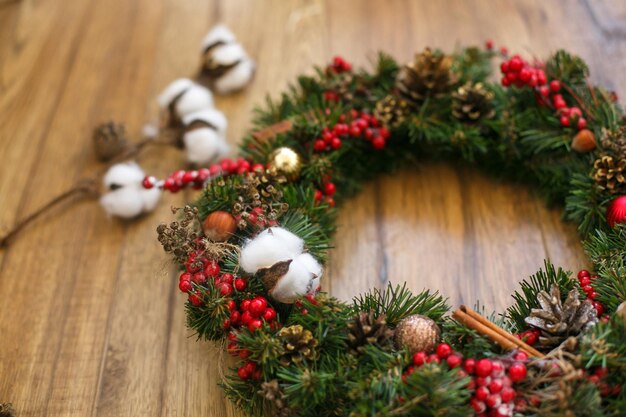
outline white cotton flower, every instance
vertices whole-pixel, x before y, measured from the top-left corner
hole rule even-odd
[[[228,153],[229,149],[222,135],[214,129],[207,127],[202,127],[186,132],[183,136],[183,141],[185,149],[187,161],[194,164],[201,165],[207,165],[216,160],[224,156]]]
[[[212,62],[218,65],[225,65],[223,66],[231,65],[238,61],[243,61],[248,59],[247,55],[245,51],[242,46],[238,43],[232,43],[216,47],[215,50],[210,54]]]
[[[220,94],[226,94],[237,91],[245,87],[252,79],[254,75],[255,69],[254,61],[248,58],[247,58],[221,76],[215,80],[214,86],[216,91]]]
[[[242,248],[240,258],[240,265],[246,272],[255,273],[262,268],[270,267],[278,262],[292,259],[300,253],[291,250],[299,245],[286,245],[285,240],[278,237],[277,234],[270,233],[270,230],[283,230],[287,233],[291,233],[283,229],[275,227],[270,229],[266,229],[250,241]],[[292,234],[297,240],[299,238]]]
[[[195,83],[191,80],[186,78],[182,78],[176,80],[171,83],[161,92],[157,98],[157,102],[161,108],[165,108],[169,106],[172,101],[179,95],[192,86]]]
[[[176,114],[181,118],[185,117],[185,116],[198,111],[213,107],[213,94],[206,88],[197,84],[194,84],[187,89],[186,89],[182,96],[176,101],[175,108]]]
[[[293,233],[284,228],[278,227],[270,227],[261,232],[258,236],[270,235],[274,238],[282,243],[289,252],[293,255],[298,255],[302,253],[304,249],[304,241],[299,237]]]
[[[187,126],[196,121],[201,121],[215,127],[218,133],[222,135],[225,135],[228,123],[224,113],[214,108],[207,108],[185,115],[183,118],[183,124]]]
[[[145,189],[142,184],[145,174],[136,162],[127,162],[114,165],[108,170],[103,179],[104,186],[108,191],[100,199],[100,204],[109,215],[128,219],[138,216],[143,213],[153,211],[159,200],[162,191],[159,188]]]
[[[208,47],[218,42],[230,43],[236,41],[235,35],[223,24],[218,24],[213,27],[205,36],[202,41],[202,49],[203,51]]]
[[[320,284],[321,279],[323,275],[323,269],[321,265],[311,254],[307,253],[303,253],[295,259],[299,262],[310,272],[314,275],[314,279],[310,282],[310,286],[307,293],[313,293],[316,291]]]
[[[310,287],[315,277],[313,273],[308,270],[304,263],[301,262],[299,258],[294,258],[290,264],[288,272],[276,282],[275,286],[269,291],[270,295],[279,302],[286,303],[293,303],[297,298],[310,292]]]

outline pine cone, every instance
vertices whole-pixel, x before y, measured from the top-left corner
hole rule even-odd
[[[368,312],[360,312],[358,316],[348,326],[348,345],[352,354],[356,355],[363,352],[365,346],[369,344],[377,344],[384,348],[391,347],[391,342],[394,332],[387,327],[385,315],[382,315],[375,319],[374,311]]]
[[[463,86],[458,88],[457,91],[452,94],[453,98],[452,111],[453,116],[461,121],[470,123],[475,122],[482,118],[489,119],[493,118],[495,114],[493,103],[494,93],[485,89],[482,83],[472,84],[468,83]]]
[[[111,121],[100,125],[95,128],[92,136],[95,153],[97,157],[100,161],[107,161],[117,156],[123,152],[127,145],[127,141],[125,125],[121,123],[115,123]]]
[[[271,403],[272,403],[275,408],[276,413],[275,415],[281,417],[286,417],[290,415],[290,409],[286,405],[285,399],[285,395],[276,379],[268,381],[261,384],[261,388],[258,392],[260,395]]]
[[[626,187],[626,179],[625,175],[626,167],[626,159],[620,159],[616,160],[611,156],[605,155],[594,161],[594,170],[592,176],[598,186],[612,194],[621,193]]]
[[[428,97],[440,97],[449,92],[458,80],[458,76],[451,70],[452,62],[452,57],[439,53],[434,53],[427,47],[421,54],[416,54],[414,61],[402,67],[397,74],[395,84],[401,95],[409,102],[416,105],[420,105]]]
[[[402,98],[399,98],[392,95],[389,95],[377,102],[375,112],[376,117],[381,121],[383,125],[390,127],[396,127],[406,120],[410,113],[410,107],[408,102]]]
[[[283,339],[283,346],[284,350],[278,361],[284,366],[288,366],[292,363],[298,364],[304,359],[309,359],[313,360],[317,359],[317,351],[316,349],[318,342],[310,331],[305,329],[300,325],[292,325],[281,329],[278,334],[279,337]]]
[[[579,292],[575,289],[571,290],[567,296],[565,302],[561,302],[561,297],[559,289],[557,285],[553,284],[549,294],[544,291],[539,292],[537,296],[541,308],[536,309],[532,309],[530,315],[524,320],[527,324],[540,330],[539,342],[539,347],[552,348],[560,344],[570,336],[575,336],[597,323],[597,313],[591,302],[587,298],[583,301],[579,300]]]

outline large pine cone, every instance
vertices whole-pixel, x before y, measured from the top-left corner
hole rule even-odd
[[[360,312],[358,316],[352,322],[348,324],[348,345],[352,354],[356,355],[363,352],[365,346],[369,344],[377,344],[381,347],[391,347],[391,342],[394,332],[387,327],[385,315],[382,315],[376,318],[374,312]]]
[[[473,84],[467,83],[452,94],[453,98],[452,111],[454,117],[464,122],[475,122],[482,118],[488,119],[492,118],[495,114],[493,103],[494,93],[485,89],[482,83]]]
[[[458,81],[458,76],[452,70],[452,57],[441,53],[433,53],[430,48],[426,48],[423,52],[415,56],[414,61],[402,67],[399,71],[396,77],[395,85],[398,90],[404,99],[415,105],[419,105],[425,101],[427,97],[440,97],[449,92]]]
[[[310,331],[305,329],[300,325],[292,325],[281,329],[278,334],[279,337],[283,339],[283,352],[278,361],[284,366],[288,366],[292,363],[299,363],[305,359],[309,359],[313,360],[317,359],[317,349],[318,342]]]
[[[586,299],[582,301],[579,298],[579,292],[575,289],[571,290],[567,296],[565,302],[561,302],[561,297],[558,285],[553,284],[549,294],[543,290],[536,295],[541,308],[537,309],[532,309],[530,315],[524,320],[527,324],[540,330],[539,343],[539,347],[550,348],[556,347],[570,336],[575,336],[597,323],[597,312],[590,301]]]
[[[612,194],[621,193],[626,187],[626,179],[625,175],[626,167],[626,159],[619,159],[617,160],[611,156],[605,155],[598,159],[594,163],[594,170],[592,176],[598,186]]]

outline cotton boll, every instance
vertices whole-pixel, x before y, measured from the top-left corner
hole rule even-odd
[[[211,92],[206,88],[196,84],[192,84],[177,101],[175,105],[175,110],[178,117],[182,118],[192,113],[209,108],[213,107],[213,97]]]
[[[255,71],[255,64],[251,59],[247,58],[231,69],[215,81],[214,86],[215,90],[220,94],[226,94],[237,91],[245,87],[251,80]]]
[[[149,189],[142,188],[138,190],[143,204],[142,211],[144,213],[153,211],[156,207],[160,199],[161,195],[161,191],[158,187],[154,187]]]
[[[160,94],[157,98],[157,102],[162,109],[168,107],[175,98],[189,88],[194,84],[192,80],[186,78],[182,78],[174,81],[167,86]]]
[[[299,237],[286,229],[278,227],[270,227],[259,234],[258,236],[271,235],[278,239],[294,257],[302,253],[304,249],[304,241]]]
[[[104,186],[109,190],[114,188],[118,188],[131,185],[133,186],[140,185],[145,175],[139,165],[134,162],[126,162],[113,165],[106,173],[103,179]]]
[[[308,293],[314,293],[320,285],[320,282],[323,275],[323,269],[321,265],[313,256],[308,253],[304,253],[295,259],[302,264],[306,269],[314,275],[314,277],[310,284],[308,291]]]
[[[232,44],[223,45],[218,47],[213,51],[210,56],[212,62],[216,65],[223,65],[225,66],[233,64],[239,61],[243,61],[248,59],[247,55],[245,51],[242,46],[238,43],[230,43]]]
[[[198,128],[185,133],[183,137],[183,141],[185,148],[187,161],[199,165],[207,165],[223,154],[224,146],[224,141],[221,135],[211,128]]]
[[[278,262],[292,259],[299,254],[292,251],[290,247],[285,244],[284,240],[280,239],[274,234],[268,233],[269,229],[267,229],[248,242],[241,250],[240,261],[240,265],[246,272],[255,273],[260,269],[272,266]],[[275,230],[280,228],[271,228]]]
[[[124,187],[105,194],[100,198],[100,203],[106,212],[110,215],[127,219],[135,217],[142,213],[144,205],[138,189],[134,187]]]
[[[308,261],[302,262],[302,258],[301,260],[299,256],[290,263],[288,272],[281,278],[277,281],[275,286],[269,291],[270,295],[276,300],[283,303],[292,303],[300,296],[310,292],[311,285],[315,277],[313,273],[309,271],[306,264]]]
[[[224,114],[220,111],[214,108],[207,108],[185,115],[183,118],[183,124],[187,126],[191,124],[196,121],[201,121],[215,127],[220,134],[225,134],[227,127],[227,120]]]
[[[202,49],[203,51],[208,47],[218,42],[230,43],[236,41],[235,35],[223,24],[219,24],[215,26],[207,33],[202,41]]]

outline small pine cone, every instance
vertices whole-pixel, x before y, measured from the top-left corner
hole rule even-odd
[[[276,415],[280,417],[286,417],[290,415],[290,409],[286,406],[285,395],[276,379],[275,379],[261,383],[261,388],[257,393],[269,402],[275,407]]]
[[[396,127],[402,123],[408,118],[411,109],[408,102],[402,98],[396,97],[392,95],[389,95],[377,102],[375,112],[376,117],[381,121],[383,125],[390,127]]]
[[[438,98],[448,93],[458,81],[458,75],[452,71],[452,57],[438,52],[433,53],[430,48],[426,48],[422,53],[416,55],[413,62],[403,66],[398,72],[395,82],[396,87],[404,99],[415,105],[419,105],[425,101],[427,97],[433,97]]]
[[[383,348],[391,348],[391,343],[394,333],[392,330],[387,327],[385,315],[382,315],[376,318],[374,312],[360,312],[358,316],[352,322],[348,324],[348,345],[352,354],[357,355],[363,352],[365,346],[371,344],[376,344]]]
[[[612,194],[621,193],[626,187],[626,179],[625,175],[626,167],[626,159],[620,159],[616,160],[611,156],[605,155],[594,161],[594,170],[592,176],[598,186]]]
[[[108,161],[122,153],[127,148],[127,141],[125,125],[121,123],[115,123],[111,121],[100,125],[95,128],[92,136],[95,153],[97,157],[100,161]]]
[[[570,336],[575,336],[597,323],[597,313],[591,302],[587,299],[580,301],[579,294],[576,289],[571,290],[567,296],[566,300],[562,303],[560,292],[557,285],[553,284],[549,294],[543,290],[536,295],[541,308],[536,309],[532,309],[530,315],[524,321],[531,327],[541,330],[538,343],[539,347],[550,349],[559,345]]]
[[[278,361],[284,366],[288,366],[292,363],[298,364],[304,359],[316,360],[318,355],[317,348],[318,342],[310,331],[305,329],[300,325],[292,325],[281,329],[278,334],[279,337],[283,339],[283,352]]]
[[[0,417],[14,417],[15,415],[15,410],[12,405],[11,403],[0,403]]]
[[[453,98],[452,111],[453,116],[461,121],[471,123],[475,122],[482,118],[487,119],[493,118],[495,114],[493,103],[494,93],[485,89],[484,85],[481,83],[472,84],[468,83],[460,87],[452,94]]]

